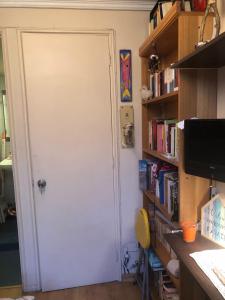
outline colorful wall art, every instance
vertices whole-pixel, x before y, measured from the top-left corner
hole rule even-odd
[[[120,84],[121,98],[121,102],[131,102],[132,100],[132,65],[131,54],[131,50],[120,50]]]

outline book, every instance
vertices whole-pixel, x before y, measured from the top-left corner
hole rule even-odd
[[[152,127],[153,141],[152,139],[153,146],[152,150],[155,150],[157,146],[157,120],[153,120],[152,123]]]
[[[167,168],[163,169],[163,168],[159,170],[159,192],[160,204],[164,205],[165,200],[164,197],[164,178],[165,174],[167,174],[171,172],[175,172],[174,171],[175,168],[171,166],[171,167],[168,166]]]
[[[171,129],[171,150],[170,154],[174,157],[175,157],[175,126],[172,126]]]
[[[205,11],[207,5],[207,1],[205,0],[193,0],[192,3],[192,10],[197,11]]]
[[[178,155],[179,151],[179,145],[178,130],[178,125],[176,122],[175,133],[175,148],[174,159],[175,157],[178,161],[179,159]]]
[[[171,119],[167,120],[164,120],[165,130],[165,143],[166,141],[165,149],[165,153],[171,153],[171,127],[176,126],[174,125],[178,122],[177,121],[176,119]]]
[[[172,220],[174,213],[174,211],[175,205],[177,209],[175,213],[177,216],[178,219],[178,211],[179,207],[178,196],[177,189],[178,191],[178,175],[177,171],[175,172],[168,172],[164,177],[164,192],[167,198],[165,199],[166,206],[168,213],[172,215]],[[176,204],[173,203],[176,202]],[[178,221],[178,220],[179,219],[175,220]]]
[[[177,290],[173,283],[171,282],[164,282],[163,284],[163,288],[165,292],[169,294],[174,293],[178,292],[177,291]]]
[[[164,268],[160,260],[153,250],[151,248],[149,251],[149,263],[152,269],[156,270],[154,271],[159,270],[163,270]]]
[[[147,160],[139,160],[139,186],[140,190],[144,191],[147,190],[148,186],[148,164]]]
[[[190,12],[191,10],[191,5],[190,1],[184,1],[184,9],[186,12]]]
[[[149,87],[153,94],[152,98],[158,97],[168,93],[170,93],[178,90],[178,70],[173,69],[169,68],[164,68],[166,69],[155,72],[154,73],[150,72],[149,79]]]
[[[171,186],[171,201],[173,205],[172,206],[172,210],[173,214],[171,219],[172,221],[177,222],[179,219],[179,211],[178,194],[178,183],[179,182],[175,181],[174,182]]]
[[[163,136],[163,130],[164,126],[162,122],[160,120],[157,125],[157,151],[159,152],[163,152],[163,147],[164,149],[163,144],[164,143]]]
[[[153,120],[149,121],[148,125],[149,147],[152,150],[158,151],[158,152],[167,154],[173,158],[177,158],[178,151],[177,134],[178,130],[176,124],[177,124],[177,120],[173,119],[169,120]]]
[[[163,19],[169,11],[172,6],[172,2],[171,1],[169,2],[164,2],[160,3],[160,9],[161,15],[161,19]]]
[[[176,175],[176,176],[178,175],[177,172],[173,172],[171,173],[166,173],[164,176],[164,205],[168,212],[169,213],[171,214],[171,203],[170,190],[170,186],[173,181],[171,180],[171,176]]]

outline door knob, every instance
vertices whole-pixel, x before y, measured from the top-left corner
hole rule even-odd
[[[45,180],[43,179],[39,179],[37,182],[37,184],[41,193],[43,192],[47,184]]]

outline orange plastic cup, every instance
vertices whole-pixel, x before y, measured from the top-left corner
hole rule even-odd
[[[181,227],[183,231],[183,240],[188,243],[193,242],[195,241],[197,228],[196,223],[190,221],[186,221],[181,223]]]

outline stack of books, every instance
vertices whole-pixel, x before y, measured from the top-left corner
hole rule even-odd
[[[177,290],[166,271],[164,271],[160,273],[159,283],[160,287],[159,286],[160,294],[160,299],[165,300],[179,300],[179,294]]]
[[[150,120],[149,123],[149,148],[152,150],[159,151],[157,152],[163,153],[171,157],[172,158],[178,159],[178,134],[177,136],[178,130],[176,123],[177,125],[177,120],[172,119],[168,120]]]
[[[173,92],[178,90],[178,70],[176,69],[166,68],[166,69],[154,73],[150,73],[149,84],[150,82],[150,89],[152,92],[153,98],[161,96],[165,94]]]
[[[169,225],[167,221],[161,218],[161,215],[159,211],[157,209],[155,217],[155,233],[158,241],[167,249],[168,253],[170,253],[171,249],[169,245],[165,239],[164,236],[164,234],[171,233],[172,228],[173,229],[171,225]]]
[[[149,20],[149,34],[159,25],[160,21],[164,18],[171,8],[174,2],[166,0],[168,1],[158,1],[150,13]]]
[[[144,191],[148,190],[159,199],[159,203],[161,204],[171,217],[171,220],[177,222],[179,217],[179,210],[178,187],[178,175],[177,168],[162,161],[157,159],[151,159],[139,160],[139,185],[141,190]]]
[[[158,0],[153,8],[150,13],[149,20],[149,36],[153,31],[157,26],[158,26],[161,21],[167,14],[169,12],[175,1],[162,0]],[[187,12],[192,11],[204,11],[206,8],[207,0],[195,0],[191,1],[187,0],[185,1],[184,2],[184,6],[182,9]]]
[[[171,173],[166,173],[164,176],[164,203],[163,203],[169,214],[173,216],[173,218],[172,216],[173,221],[178,221],[179,216],[177,215],[179,214],[178,209],[178,174],[177,172],[173,172]]]

